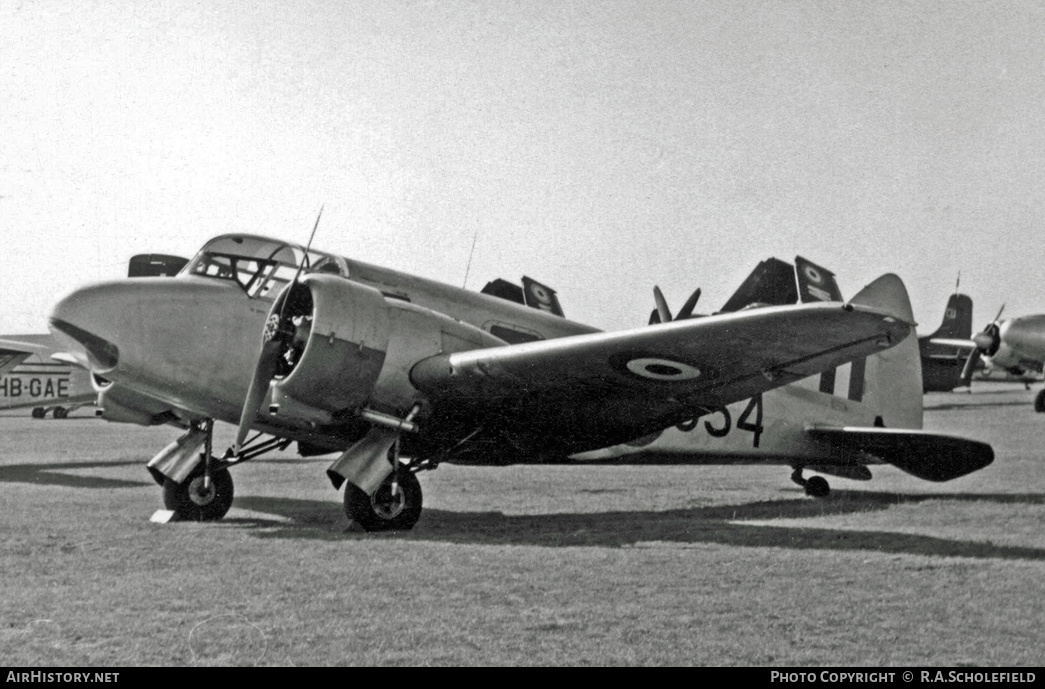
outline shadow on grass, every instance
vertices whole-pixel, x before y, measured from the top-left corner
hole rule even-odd
[[[1008,400],[991,402],[987,401],[980,402],[980,401],[965,403],[945,403],[938,405],[924,407],[924,412],[929,413],[937,411],[970,410],[971,411],[1006,406],[1010,406],[1031,407],[1033,403],[1025,400]]]
[[[367,534],[344,529],[344,518],[331,510],[331,502],[255,497],[237,498],[234,506],[282,516],[287,521],[238,519],[234,523],[259,526],[259,538],[366,539],[400,539],[487,545],[577,546],[624,547],[644,542],[663,542],[802,549],[849,550],[937,556],[1045,560],[1045,549],[956,540],[923,535],[881,531],[867,531],[747,524],[743,520],[791,519],[877,511],[895,505],[932,500],[951,500],[1043,504],[1044,495],[936,494],[914,495],[877,494],[858,491],[836,491],[830,499],[813,501],[807,498],[766,501],[733,506],[669,510],[535,515],[506,515],[498,512],[476,513],[426,509],[414,530],[406,533]]]
[[[145,467],[141,459],[109,462],[79,462],[32,464],[20,464],[0,466],[0,483],[25,483],[39,485],[60,486],[78,488],[135,488],[155,484],[150,481],[138,481],[61,473],[62,470],[74,470],[136,466]]]

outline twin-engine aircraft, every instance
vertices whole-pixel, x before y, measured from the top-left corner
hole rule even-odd
[[[961,373],[964,385],[968,385],[974,371],[981,359],[988,370],[1001,370],[1012,376],[1025,380],[1035,380],[1041,374],[1045,360],[1045,314],[1006,319],[1001,319],[1001,309],[994,320],[973,337],[966,349],[969,353]],[[1034,407],[1038,413],[1045,412],[1045,388],[1035,396]]]
[[[860,478],[867,462],[885,460],[929,480],[946,480],[988,465],[994,456],[988,444],[914,431],[920,424],[919,368],[906,289],[895,275],[882,276],[846,303],[807,280],[830,301],[784,305],[744,304],[745,308],[698,318],[683,318],[620,332],[605,332],[564,318],[553,290],[527,278],[522,288],[500,280],[478,293],[264,237],[238,234],[213,238],[172,280],[130,279],[84,287],[60,301],[50,317],[52,331],[83,350],[99,389],[98,404],[105,419],[149,425],[168,423],[187,430],[146,465],[163,490],[164,503],[177,519],[208,520],[222,518],[233,502],[232,467],[295,442],[301,455],[341,453],[326,471],[336,489],[344,484],[345,513],[367,530],[410,529],[422,513],[422,490],[415,474],[443,463],[493,464],[601,461],[596,451],[644,444],[667,429],[704,427],[711,439],[741,442],[741,456],[788,464],[811,493],[823,494],[827,485],[800,477],[804,467]],[[219,457],[212,448],[214,420],[238,425],[235,444]],[[708,463],[705,448],[671,453],[675,462]],[[767,394],[786,385],[790,391],[779,403]],[[809,263],[807,277],[826,278]],[[755,288],[748,296],[779,291]]]
[[[0,410],[31,408],[33,418],[45,418],[49,413],[56,419],[64,419],[72,412],[82,407],[94,404],[97,398],[97,392],[91,381],[89,361],[82,353],[64,351],[51,333],[3,336],[0,340]],[[128,277],[149,277],[172,276],[178,273],[189,260],[181,257],[159,254],[133,255],[128,266]]]
[[[1001,314],[974,337],[972,333],[973,304],[971,298],[963,294],[955,293],[949,298],[941,326],[932,334],[918,338],[922,356],[923,388],[925,392],[951,391],[960,387],[969,387],[973,379],[992,382],[1020,382],[1029,388],[1030,384],[1040,380],[1045,360],[1045,316],[1033,316],[1015,319],[999,320]],[[1035,407],[1038,412],[1045,412],[1045,390],[1036,396]]]
[[[971,298],[967,295],[956,292],[949,297],[940,327],[933,333],[919,338],[924,392],[948,392],[960,387],[969,385],[962,375],[971,342],[973,303]]]

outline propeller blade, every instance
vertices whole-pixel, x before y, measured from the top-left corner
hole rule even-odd
[[[995,318],[992,322],[997,322],[1000,318],[1001,315],[1004,310],[1005,306],[1005,304],[1003,303],[997,314]]]
[[[694,309],[700,297],[702,292],[701,288],[698,287],[684,304],[675,318],[680,320],[691,317]]]
[[[979,348],[976,348],[971,351],[962,370],[961,379],[967,385],[970,383],[973,371],[981,356],[981,352]]]
[[[238,427],[234,447],[234,454],[238,455],[252,423],[260,408],[268,392],[270,382],[276,373],[281,347],[281,341],[274,337],[263,342],[256,367],[245,400]]]
[[[325,204],[319,211],[303,255],[293,278],[285,287],[274,303],[273,308],[268,315],[262,337],[262,345],[241,413],[233,450],[234,455],[239,455],[251,425],[266,397],[272,380],[277,373],[280,357],[288,337],[293,337],[293,328],[285,317],[287,307],[293,296],[294,289],[308,259],[308,254],[322,215]]]
[[[654,297],[660,322],[667,323],[673,320],[670,310],[662,293],[658,286],[654,286]]]

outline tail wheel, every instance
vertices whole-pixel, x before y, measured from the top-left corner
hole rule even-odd
[[[414,472],[405,471],[400,473],[396,493],[392,491],[393,475],[389,476],[371,496],[350,482],[346,482],[344,501],[346,515],[368,532],[411,530],[421,515],[423,498],[420,484]]]
[[[177,519],[181,521],[213,521],[222,519],[231,507],[234,495],[233,481],[230,473],[226,468],[212,472],[210,485],[206,487],[204,477],[204,465],[202,462],[184,483],[176,483],[167,477],[164,481],[163,488],[164,507],[174,512]]]
[[[806,480],[805,491],[809,496],[820,498],[827,497],[830,492],[830,487],[827,480],[820,476],[812,476]]]

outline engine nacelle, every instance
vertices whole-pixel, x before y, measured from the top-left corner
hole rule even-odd
[[[140,395],[128,389],[109,383],[98,392],[96,415],[110,422],[123,423],[130,423],[145,426],[158,425],[168,420],[170,415],[169,408],[153,399]]]
[[[417,361],[438,354],[501,345],[505,342],[480,329],[457,321],[443,314],[394,298],[386,298],[379,290],[338,276],[318,273],[305,276],[300,282],[308,291],[298,288],[288,299],[286,318],[290,318],[295,329],[283,358],[289,362],[289,372],[273,386],[273,401],[292,399],[286,411],[302,420],[322,421],[315,412],[331,414],[368,407],[391,413],[403,413],[423,397],[410,381],[409,370]]]

